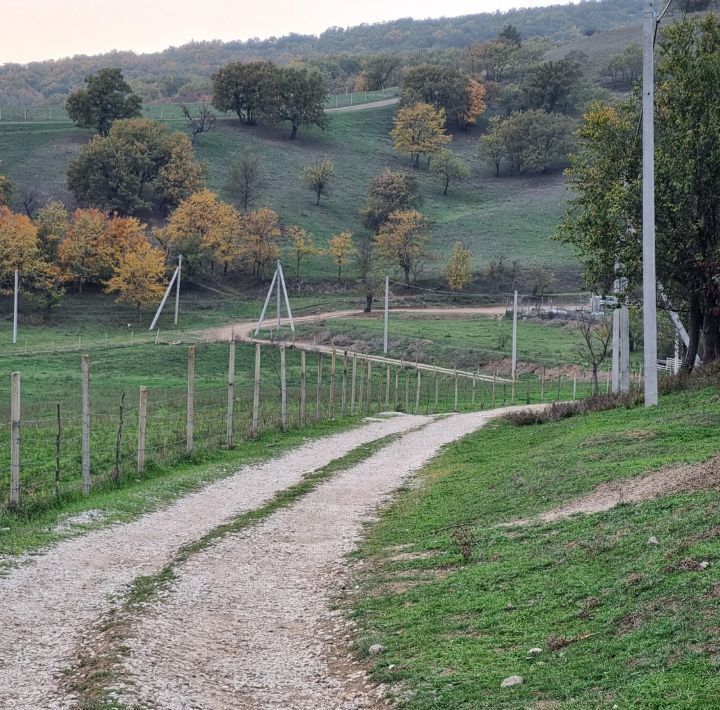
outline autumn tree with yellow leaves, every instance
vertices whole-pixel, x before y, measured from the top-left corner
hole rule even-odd
[[[281,250],[278,243],[281,233],[279,217],[272,209],[262,208],[243,214],[240,221],[239,255],[246,267],[259,282],[264,278],[267,264],[280,258]]]
[[[400,268],[404,276],[405,284],[410,286],[410,277],[418,272],[428,255],[426,248],[427,238],[426,234],[427,224],[425,217],[417,210],[404,210],[393,212],[382,226],[376,237],[376,244],[379,256],[389,263]]]
[[[123,252],[114,266],[113,275],[106,283],[105,290],[109,293],[118,293],[117,300],[134,305],[139,311],[144,307],[156,304],[162,297],[166,287],[166,280],[165,255],[162,250],[152,246],[148,241],[144,240],[136,243],[130,248]]]
[[[443,108],[437,109],[428,103],[419,103],[398,109],[394,119],[394,126],[391,132],[395,149],[399,152],[409,154],[414,167],[418,169],[421,156],[427,156],[429,165],[430,157],[438,152],[453,139],[445,130],[445,112]]]
[[[297,225],[292,225],[286,229],[286,233],[289,243],[291,254],[295,262],[296,270],[296,277],[299,277],[301,261],[306,257],[320,255],[324,254],[324,250],[315,244],[312,234],[303,228]]]
[[[40,259],[37,228],[27,216],[14,213],[7,207],[0,205],[0,293],[12,293],[15,269],[24,272],[31,272],[35,270]]]
[[[349,263],[352,258],[357,255],[357,250],[353,244],[352,233],[347,231],[331,236],[328,242],[328,251],[334,262],[338,267],[338,280],[341,279],[343,265],[344,266]]]
[[[451,290],[461,291],[472,281],[471,266],[472,253],[459,241],[455,243],[453,251],[446,264],[445,271],[447,282]]]
[[[213,262],[222,263],[224,272],[240,257],[240,215],[232,205],[220,201],[215,193],[208,190],[203,190],[192,194],[182,202],[172,214],[163,235],[159,236],[173,252],[183,255],[191,270],[196,268],[202,258],[206,256]]]

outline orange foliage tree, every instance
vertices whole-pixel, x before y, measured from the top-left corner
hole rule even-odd
[[[453,139],[445,131],[445,112],[443,108],[437,109],[428,103],[417,103],[399,109],[395,115],[394,126],[391,132],[395,148],[398,152],[410,154],[412,163],[415,168],[419,167],[420,156],[431,156],[437,153]]]
[[[419,211],[414,210],[394,211],[382,226],[375,239],[379,254],[386,261],[399,267],[403,272],[406,286],[410,284],[410,276],[417,273],[427,257],[426,243],[427,239],[425,232],[427,225],[425,218]]]
[[[165,255],[163,251],[149,244],[147,240],[135,242],[131,247],[122,252],[114,266],[113,275],[107,282],[105,288],[107,292],[119,294],[117,300],[132,304],[140,311],[144,307],[155,304],[162,298],[166,286],[165,271]]]
[[[281,232],[278,215],[272,210],[268,208],[263,208],[242,215],[240,226],[240,257],[248,269],[258,281],[263,280],[267,264],[280,258],[281,252],[278,242]]]

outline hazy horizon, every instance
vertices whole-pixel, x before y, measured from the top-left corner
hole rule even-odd
[[[240,6],[226,1],[202,5],[190,0],[158,1],[144,0],[124,0],[121,13],[116,12],[109,19],[107,7],[96,0],[5,0],[0,35],[0,64],[55,60],[77,55],[96,55],[113,51],[156,52],[193,41],[265,39],[294,33],[317,35],[330,27],[345,27],[389,21],[411,16],[416,19],[451,17],[529,7],[569,4],[574,0],[522,0],[520,4],[512,0],[447,0],[440,5],[429,0],[419,0],[412,4],[412,13],[408,12],[406,3],[368,0],[362,3],[332,0],[319,0],[311,7],[301,7],[289,0],[278,0],[272,5],[253,7],[249,13]]]

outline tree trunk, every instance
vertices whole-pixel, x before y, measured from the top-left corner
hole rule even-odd
[[[689,342],[682,365],[682,369],[686,372],[692,372],[698,353],[700,336],[703,317],[702,311],[699,305],[697,296],[692,296],[690,300],[690,318],[688,330]]]
[[[593,364],[592,369],[592,384],[593,396],[598,396],[599,392],[598,368],[597,364]]]
[[[499,162],[495,162],[496,172],[496,177],[499,177],[500,173],[500,164]]]
[[[719,318],[708,310],[704,313],[703,330],[703,339],[704,343],[703,362],[705,363],[717,360],[719,356],[720,347]]]
[[[342,265],[339,265],[338,268],[338,281],[342,280],[341,279],[341,273]]]
[[[319,206],[321,197],[321,190],[316,190],[317,198],[316,202],[316,206]]]
[[[408,266],[404,266],[406,267],[403,267],[405,278],[405,284],[408,288],[410,285],[410,267]]]
[[[295,140],[297,137],[298,129],[298,125],[294,123],[292,124],[291,137],[290,135],[291,140]]]
[[[442,194],[447,195],[448,191],[449,183],[449,178],[446,177],[445,184],[444,193]]]
[[[372,306],[373,302],[374,294],[370,293],[366,293],[366,305],[364,311],[366,313],[370,313],[372,310]]]

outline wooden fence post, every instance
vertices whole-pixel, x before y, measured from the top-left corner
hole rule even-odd
[[[347,400],[347,351],[345,351],[343,355],[342,377],[341,390],[341,417],[346,416]]]
[[[455,369],[454,374],[454,411],[457,412],[458,410],[458,378],[457,369]]]
[[[321,417],[322,397],[322,382],[323,360],[322,353],[317,353],[317,372],[316,395],[316,410],[315,417],[316,421],[320,421]]]
[[[394,406],[397,411],[399,404],[399,378],[400,370],[399,368],[395,370],[394,394]]]
[[[404,409],[406,414],[409,413],[409,373],[406,369],[405,374],[405,381],[404,404]]]
[[[333,347],[331,354],[331,359],[329,381],[329,397],[328,402],[329,416],[330,420],[334,418],[334,395],[335,381],[336,359],[336,352]]]
[[[365,368],[364,368],[361,359],[360,364],[359,390],[358,393],[358,412],[361,416],[363,412],[364,391],[365,385]]]
[[[473,372],[472,383],[472,387],[471,402],[473,406],[475,404],[476,396],[477,381],[477,377],[475,372]]]
[[[353,415],[355,414],[356,393],[356,385],[357,363],[357,356],[353,353],[352,362],[352,376],[351,385],[350,408],[350,414]]]
[[[232,448],[234,444],[234,413],[235,391],[235,371],[236,347],[234,339],[229,343],[228,378],[227,401],[226,432],[226,444],[228,449]]]
[[[438,371],[437,366],[435,366],[434,373],[434,408],[435,414],[439,413],[439,375]]]
[[[286,355],[285,346],[281,344],[280,351],[280,428],[283,432],[287,430],[287,398],[286,375]]]
[[[137,467],[138,473],[143,473],[145,469],[146,443],[147,411],[147,386],[140,386],[139,391],[138,424],[138,434]]]
[[[492,392],[492,404],[493,410],[496,406],[496,395],[497,373],[497,369],[494,369],[493,373]]]
[[[300,355],[300,410],[299,414],[301,426],[305,426],[306,422],[306,354],[305,350],[301,350]]]
[[[90,413],[89,390],[89,355],[83,354],[81,357],[82,381],[82,459],[81,470],[82,468],[82,492],[85,496],[89,495],[91,482],[90,477]]]
[[[544,403],[544,396],[545,374],[545,368],[543,367],[541,371],[540,390],[540,401]]]
[[[12,372],[11,377],[11,470],[10,507],[15,508],[19,507],[20,501],[20,451],[21,409],[20,376],[20,372]]]
[[[574,402],[576,400],[577,388],[577,374],[574,374],[573,381],[572,398]]]
[[[187,399],[186,446],[186,452],[189,457],[193,454],[194,435],[194,403],[195,381],[195,345],[188,346]]]
[[[372,365],[370,360],[368,360],[367,365],[367,410],[369,414],[372,412]]]
[[[251,432],[251,438],[257,438],[259,431],[259,420],[260,398],[261,368],[261,347],[260,343],[256,343],[255,356],[254,381]]]
[[[418,367],[417,372],[416,390],[415,403],[415,413],[417,413],[419,409],[420,402],[421,386],[421,371]]]
[[[385,409],[387,410],[389,409],[390,395],[390,387],[391,369],[389,364],[386,369],[385,395]]]

